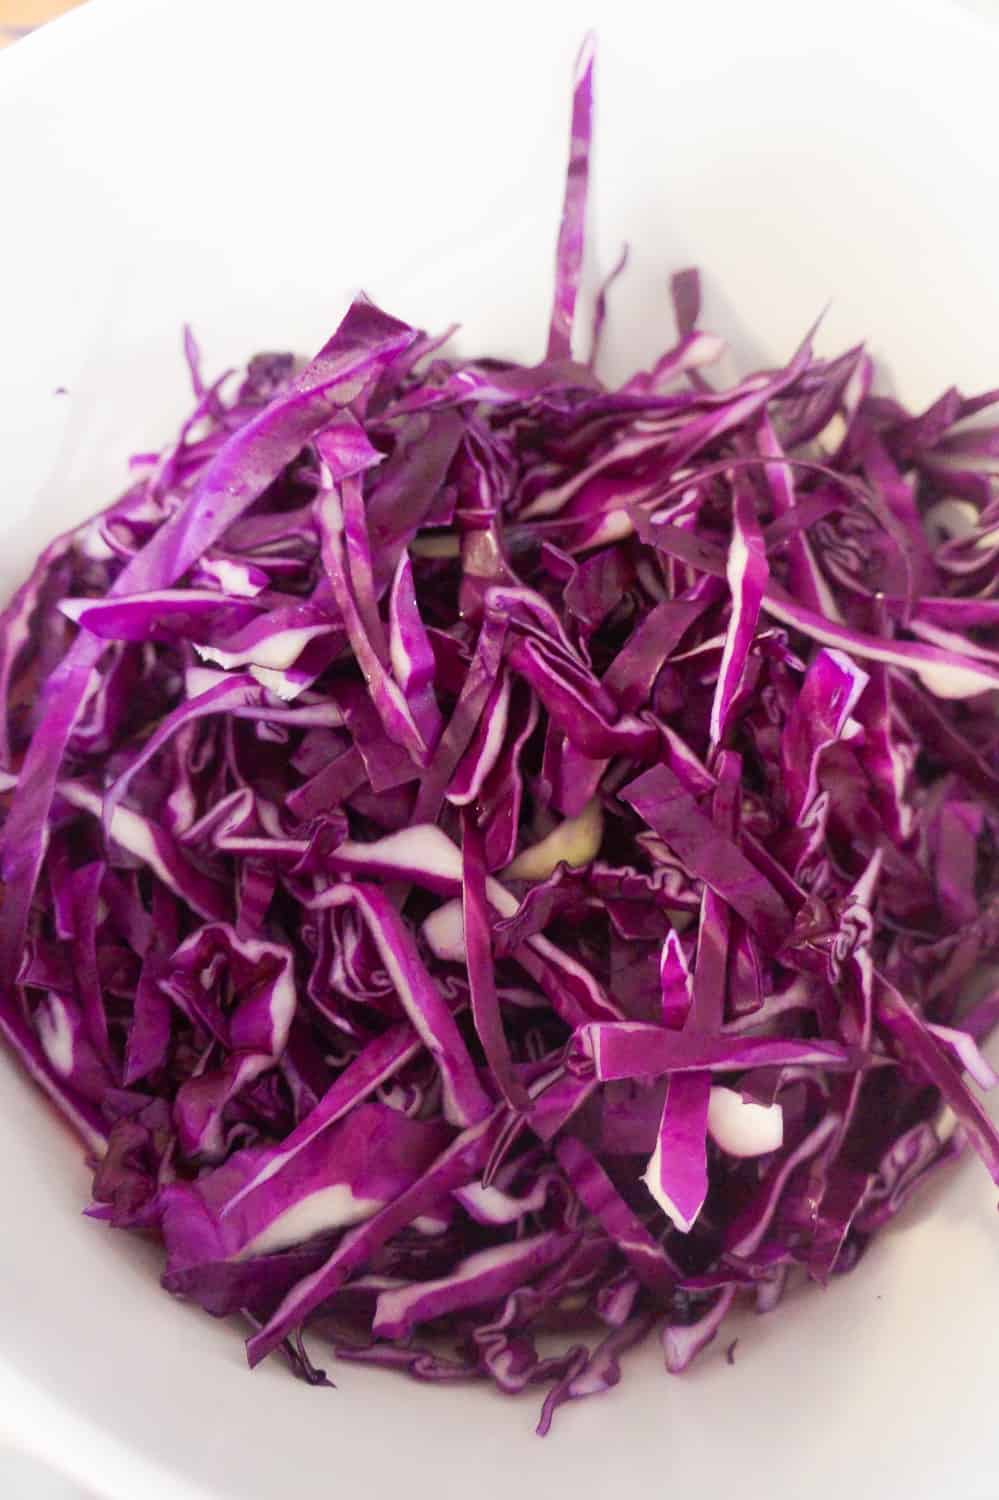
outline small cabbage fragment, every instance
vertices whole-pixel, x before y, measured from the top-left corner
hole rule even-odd
[[[718,1146],[730,1155],[737,1157],[751,1157],[765,1155],[780,1149],[783,1143],[783,1110],[779,1103],[765,1105],[743,1098],[737,1090],[722,1086],[711,1088],[708,1107],[707,1129]]]

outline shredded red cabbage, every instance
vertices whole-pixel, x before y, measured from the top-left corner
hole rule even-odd
[[[10,1047],[76,1129],[94,1165],[92,1216],[163,1240],[169,1291],[249,1322],[251,1365],[279,1347],[302,1378],[323,1381],[301,1344],[305,1327],[339,1354],[432,1380],[489,1379],[506,1394],[544,1386],[543,1432],[560,1404],[615,1385],[623,1351],[659,1330],[667,1369],[678,1372],[715,1336],[733,1302],[773,1309],[795,1270],[821,1281],[849,1269],[927,1175],[971,1143],[999,1183],[999,1137],[975,1093],[996,1080],[977,1045],[999,1018],[999,991],[981,980],[999,941],[999,510],[988,469],[999,427],[966,425],[999,397],[951,391],[919,416],[875,392],[865,349],[819,359],[808,336],[787,364],[722,388],[710,379],[722,344],[700,328],[697,276],[673,278],[678,343],[615,391],[570,353],[583,247],[593,60],[589,42],[579,60],[551,331],[541,364],[460,360],[361,297],[310,364],[260,354],[241,377],[206,385],[188,338],[195,406],[175,445],[136,462],[133,484],[107,511],[51,544],[2,616],[0,754],[3,790],[0,1026]]]

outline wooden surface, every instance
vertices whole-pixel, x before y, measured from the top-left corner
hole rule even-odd
[[[0,47],[11,44],[28,32],[83,2],[83,0],[0,0]]]

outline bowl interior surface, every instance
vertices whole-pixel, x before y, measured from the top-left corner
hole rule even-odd
[[[785,357],[825,307],[818,348],[830,354],[864,338],[881,363],[883,385],[919,406],[953,382],[970,392],[999,382],[998,38],[944,3],[732,4],[535,3],[323,6],[304,0],[99,0],[0,58],[3,230],[0,247],[1,594],[9,594],[44,541],[124,488],[128,455],[167,441],[188,401],[179,330],[191,322],[211,373],[265,348],[317,349],[359,285],[390,311],[433,330],[460,321],[459,350],[540,357],[547,325],[574,53],[586,23],[599,29],[595,159],[583,328],[596,284],[627,240],[631,266],[614,288],[601,371],[612,381],[653,358],[672,339],[667,274],[694,262],[705,272],[705,326],[728,336],[741,369]],[[0,1238],[0,1424],[113,1500],[265,1500],[326,1485],[370,1496],[461,1497],[691,1493],[768,1500],[884,1495],[994,1497],[993,1397],[999,1386],[999,1245],[992,1185],[970,1161],[934,1183],[848,1279],[793,1295],[770,1319],[745,1318],[680,1381],[664,1375],[656,1342],[628,1360],[616,1393],[561,1411],[546,1443],[534,1439],[535,1393],[513,1402],[476,1389],[428,1387],[329,1361],[336,1392],[301,1387],[276,1359],[248,1374],[237,1325],[223,1326],[157,1290],[158,1252],[81,1217],[89,1180],[73,1141],[6,1059],[0,1059],[4,1231]],[[735,1367],[722,1350],[739,1333]]]

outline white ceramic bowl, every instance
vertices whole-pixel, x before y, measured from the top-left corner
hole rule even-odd
[[[730,336],[743,361],[784,356],[826,302],[825,352],[865,336],[904,398],[921,403],[953,379],[969,390],[999,382],[999,96],[999,34],[943,3],[601,3],[346,5],[298,0],[98,0],[0,58],[0,430],[3,434],[0,590],[8,591],[43,541],[122,487],[128,452],[167,439],[186,399],[177,330],[190,319],[214,369],[266,347],[317,348],[358,284],[399,315],[433,328],[460,318],[465,350],[538,355],[546,325],[573,53],[588,22],[601,33],[590,269],[596,276],[630,240],[632,268],[615,290],[604,368],[614,378],[660,349],[669,335],[666,273],[693,260],[707,272],[707,324]],[[933,1185],[852,1274],[825,1293],[806,1289],[768,1319],[744,1321],[734,1368],[714,1348],[681,1380],[665,1376],[655,1347],[631,1359],[616,1393],[563,1411],[546,1443],[533,1438],[534,1396],[513,1403],[478,1390],[435,1389],[354,1367],[335,1367],[336,1393],[299,1386],[276,1360],[249,1374],[237,1327],[221,1325],[157,1290],[157,1254],[80,1216],[88,1181],[77,1148],[6,1061],[0,1064],[0,1424],[111,1500],[257,1500],[330,1493],[437,1500],[676,1495],[774,1500],[907,1496],[907,1500],[995,1500],[997,1485],[993,1428],[999,1380],[999,1231],[992,1185],[973,1161]]]

